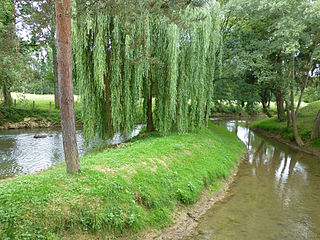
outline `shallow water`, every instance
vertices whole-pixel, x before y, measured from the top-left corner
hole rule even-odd
[[[185,239],[202,240],[206,239],[215,240],[251,240],[272,239],[276,240],[311,239],[320,239],[320,160],[312,156],[291,149],[262,137],[248,129],[248,120],[230,120],[212,119],[217,123],[223,125],[230,131],[236,132],[239,138],[247,145],[249,152],[249,158],[240,164],[238,173],[234,182],[230,187],[231,196],[216,204],[200,220],[199,225],[192,235]]]
[[[58,163],[64,161],[64,157],[61,130],[55,129],[48,130],[48,129],[21,129],[15,130],[0,131],[0,179],[23,174],[36,172],[45,169]],[[84,144],[84,140],[81,129],[76,131],[79,153],[82,156],[86,151]],[[126,138],[117,133],[114,138],[106,141],[107,144],[117,144],[126,140]],[[128,138],[135,136],[140,132],[142,126],[138,125]],[[34,134],[46,135],[46,138],[34,138]],[[97,142],[96,144],[101,144],[101,142]]]

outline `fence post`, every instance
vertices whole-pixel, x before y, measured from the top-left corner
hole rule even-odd
[[[52,110],[52,104],[50,100],[50,113]]]
[[[33,112],[35,109],[35,101],[33,101]]]
[[[14,99],[14,107],[16,107],[16,99]]]

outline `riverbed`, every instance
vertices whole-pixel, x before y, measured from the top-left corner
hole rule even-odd
[[[271,141],[251,131],[248,125],[253,119],[225,119],[213,118],[214,122],[224,126],[230,131],[236,132],[238,136],[246,145],[248,149],[248,159],[242,162],[239,167],[238,173],[233,184],[231,184],[228,197],[222,201],[215,204],[200,220],[197,229],[185,240],[225,240],[272,239],[276,240],[307,239],[320,239],[320,160],[308,154],[293,150],[276,142]]]

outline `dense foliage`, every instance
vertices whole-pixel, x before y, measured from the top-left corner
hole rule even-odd
[[[189,6],[180,10],[178,22],[174,22],[168,17],[161,15],[157,17],[148,12],[142,13],[134,22],[127,18],[123,19],[103,11],[96,11],[78,12],[73,34],[75,55],[74,66],[79,83],[84,115],[84,131],[87,139],[92,139],[96,132],[103,138],[112,136],[116,132],[129,133],[136,123],[136,112],[139,105],[143,105],[144,112],[154,120],[155,128],[163,134],[173,131],[177,131],[181,133],[196,129],[206,124],[210,110],[216,55],[220,45],[220,16],[219,5],[213,2],[199,7]]]

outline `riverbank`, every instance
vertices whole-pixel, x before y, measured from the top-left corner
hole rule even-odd
[[[297,146],[294,140],[291,126],[288,130],[286,121],[280,122],[277,117],[267,118],[256,122],[251,125],[252,129],[259,132],[259,133],[276,140],[292,148],[318,156],[320,155],[320,139],[315,141],[310,141],[311,132],[315,118],[320,108],[320,101],[315,102],[311,103],[306,106],[301,108],[297,120],[297,126],[299,134],[306,146],[301,147]]]
[[[54,108],[54,104],[52,101],[45,99],[37,99],[33,106],[33,100],[16,100],[16,105],[12,104],[9,108],[3,105],[0,105],[0,130],[14,129],[31,128],[47,128],[51,127],[60,126],[60,110]],[[75,102],[75,118],[78,125],[82,125],[81,114],[81,109],[80,102]]]
[[[162,137],[151,135],[144,138],[140,136],[116,149],[109,149],[103,152],[88,154],[81,158],[81,173],[70,175],[65,174],[65,164],[60,164],[44,172],[32,175],[27,175],[0,182],[0,239],[102,239],[116,237],[132,238],[152,229],[157,233],[163,228],[171,225],[179,212],[197,201],[204,192],[215,192],[222,189],[218,181],[223,179],[227,179],[236,164],[246,151],[245,146],[235,136],[222,127],[216,126],[210,123],[208,128],[195,133],[183,135],[173,135]]]

